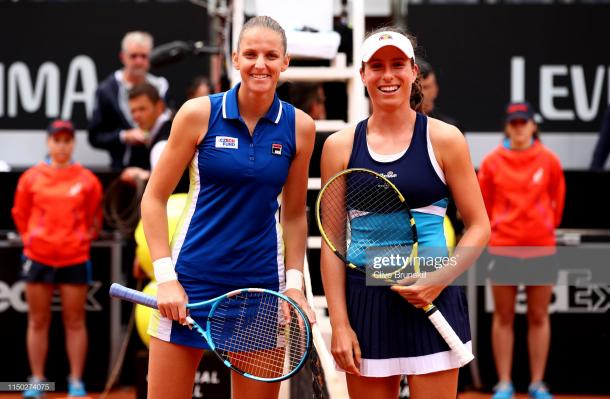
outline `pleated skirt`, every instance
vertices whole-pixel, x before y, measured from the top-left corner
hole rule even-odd
[[[416,308],[388,287],[367,286],[364,274],[347,269],[346,298],[350,323],[358,338],[362,354],[361,370],[362,376],[382,377],[394,375],[425,374],[459,367],[458,358],[450,351],[448,346],[422,310]],[[434,302],[462,341],[470,348],[471,342],[467,303],[463,287],[459,286],[449,286],[443,290]]]

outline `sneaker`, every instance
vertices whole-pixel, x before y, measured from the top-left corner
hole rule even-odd
[[[87,396],[87,393],[85,389],[85,386],[82,380],[74,380],[70,378],[68,382],[68,397],[83,397]]]
[[[511,382],[499,382],[493,389],[494,393],[491,399],[514,399],[514,388]]]
[[[26,390],[23,392],[23,397],[26,398],[40,398],[44,397],[45,393],[44,391],[37,389],[32,389],[34,388]],[[35,383],[33,384],[45,382],[44,381],[44,379],[40,379],[35,377],[29,377],[28,380],[29,383]]]
[[[545,383],[543,382],[536,382],[538,383],[533,383],[529,385],[528,392],[530,398],[537,399],[552,399],[553,397],[550,393]]]

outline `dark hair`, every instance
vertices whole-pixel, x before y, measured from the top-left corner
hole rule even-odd
[[[424,96],[423,95],[419,73],[412,85],[411,90],[410,104],[413,109],[418,112],[422,112],[422,108]],[[415,51],[417,51],[417,42],[416,38],[412,35],[408,33],[403,29],[396,26],[382,26],[367,34],[366,37],[367,38],[375,34],[380,32],[387,31],[395,32],[404,36],[410,41]],[[364,69],[365,63],[363,62],[360,68]],[[412,65],[416,64],[415,63],[412,58],[411,61]]]
[[[323,101],[318,94],[319,89],[323,86],[319,83],[303,82],[299,82],[297,83],[291,83],[289,87],[289,96],[291,104],[309,114],[313,104]]]
[[[416,63],[419,67],[419,72],[422,77],[422,78],[426,79],[430,74],[435,74],[435,72],[432,66],[425,60],[421,58],[418,58],[416,62]]]
[[[136,85],[129,91],[128,96],[129,100],[130,100],[143,95],[147,97],[154,103],[156,103],[161,100],[159,93],[156,87],[149,83],[143,83]]]
[[[199,87],[199,86],[204,85],[209,86],[207,87],[211,90],[209,91],[212,92],[212,90],[210,82],[208,78],[204,76],[196,76],[188,87],[186,91],[186,94],[188,99],[192,98]]]
[[[287,40],[286,35],[284,30],[278,22],[272,18],[268,16],[257,16],[250,19],[243,25],[239,35],[237,47],[237,51],[239,51],[241,41],[244,34],[247,30],[258,27],[266,28],[278,33],[281,37],[284,54],[286,54],[287,48]]]

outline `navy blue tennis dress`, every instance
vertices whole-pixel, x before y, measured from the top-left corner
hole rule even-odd
[[[279,291],[284,289],[285,278],[283,244],[279,216],[279,196],[286,180],[291,163],[296,153],[295,110],[293,106],[280,100],[276,95],[266,115],[260,119],[251,135],[239,112],[237,97],[240,84],[228,91],[210,96],[211,108],[207,134],[198,146],[189,168],[190,182],[187,204],[172,240],[172,257],[177,275],[191,302],[204,301],[238,288],[259,287]],[[198,348],[209,348],[196,332],[162,317],[156,310],[151,318],[148,333],[162,340]],[[203,326],[207,316],[208,309],[191,311],[191,316]]]
[[[394,375],[425,374],[459,367],[459,362],[422,310],[415,307],[387,287],[367,286],[364,273],[347,269],[346,295],[350,323],[357,335],[362,353],[361,375],[371,377],[382,377]],[[415,219],[419,238],[419,255],[434,252],[435,256],[447,256],[443,224],[448,202],[448,191],[443,173],[434,155],[427,128],[427,117],[418,113],[411,142],[408,148],[399,154],[387,155],[375,154],[367,145],[367,118],[356,126],[352,151],[348,167],[367,168],[382,174],[395,184],[405,197]],[[468,318],[467,302],[462,287],[449,286],[435,299],[435,304],[464,343],[469,347],[471,339]]]

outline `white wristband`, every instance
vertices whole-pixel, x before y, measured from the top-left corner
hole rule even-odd
[[[175,272],[173,263],[171,257],[165,257],[153,261],[153,265],[155,278],[158,284],[160,284],[168,281],[177,280],[177,276]]]
[[[296,269],[288,269],[286,272],[286,289],[296,289],[302,292],[303,288],[303,273]]]

